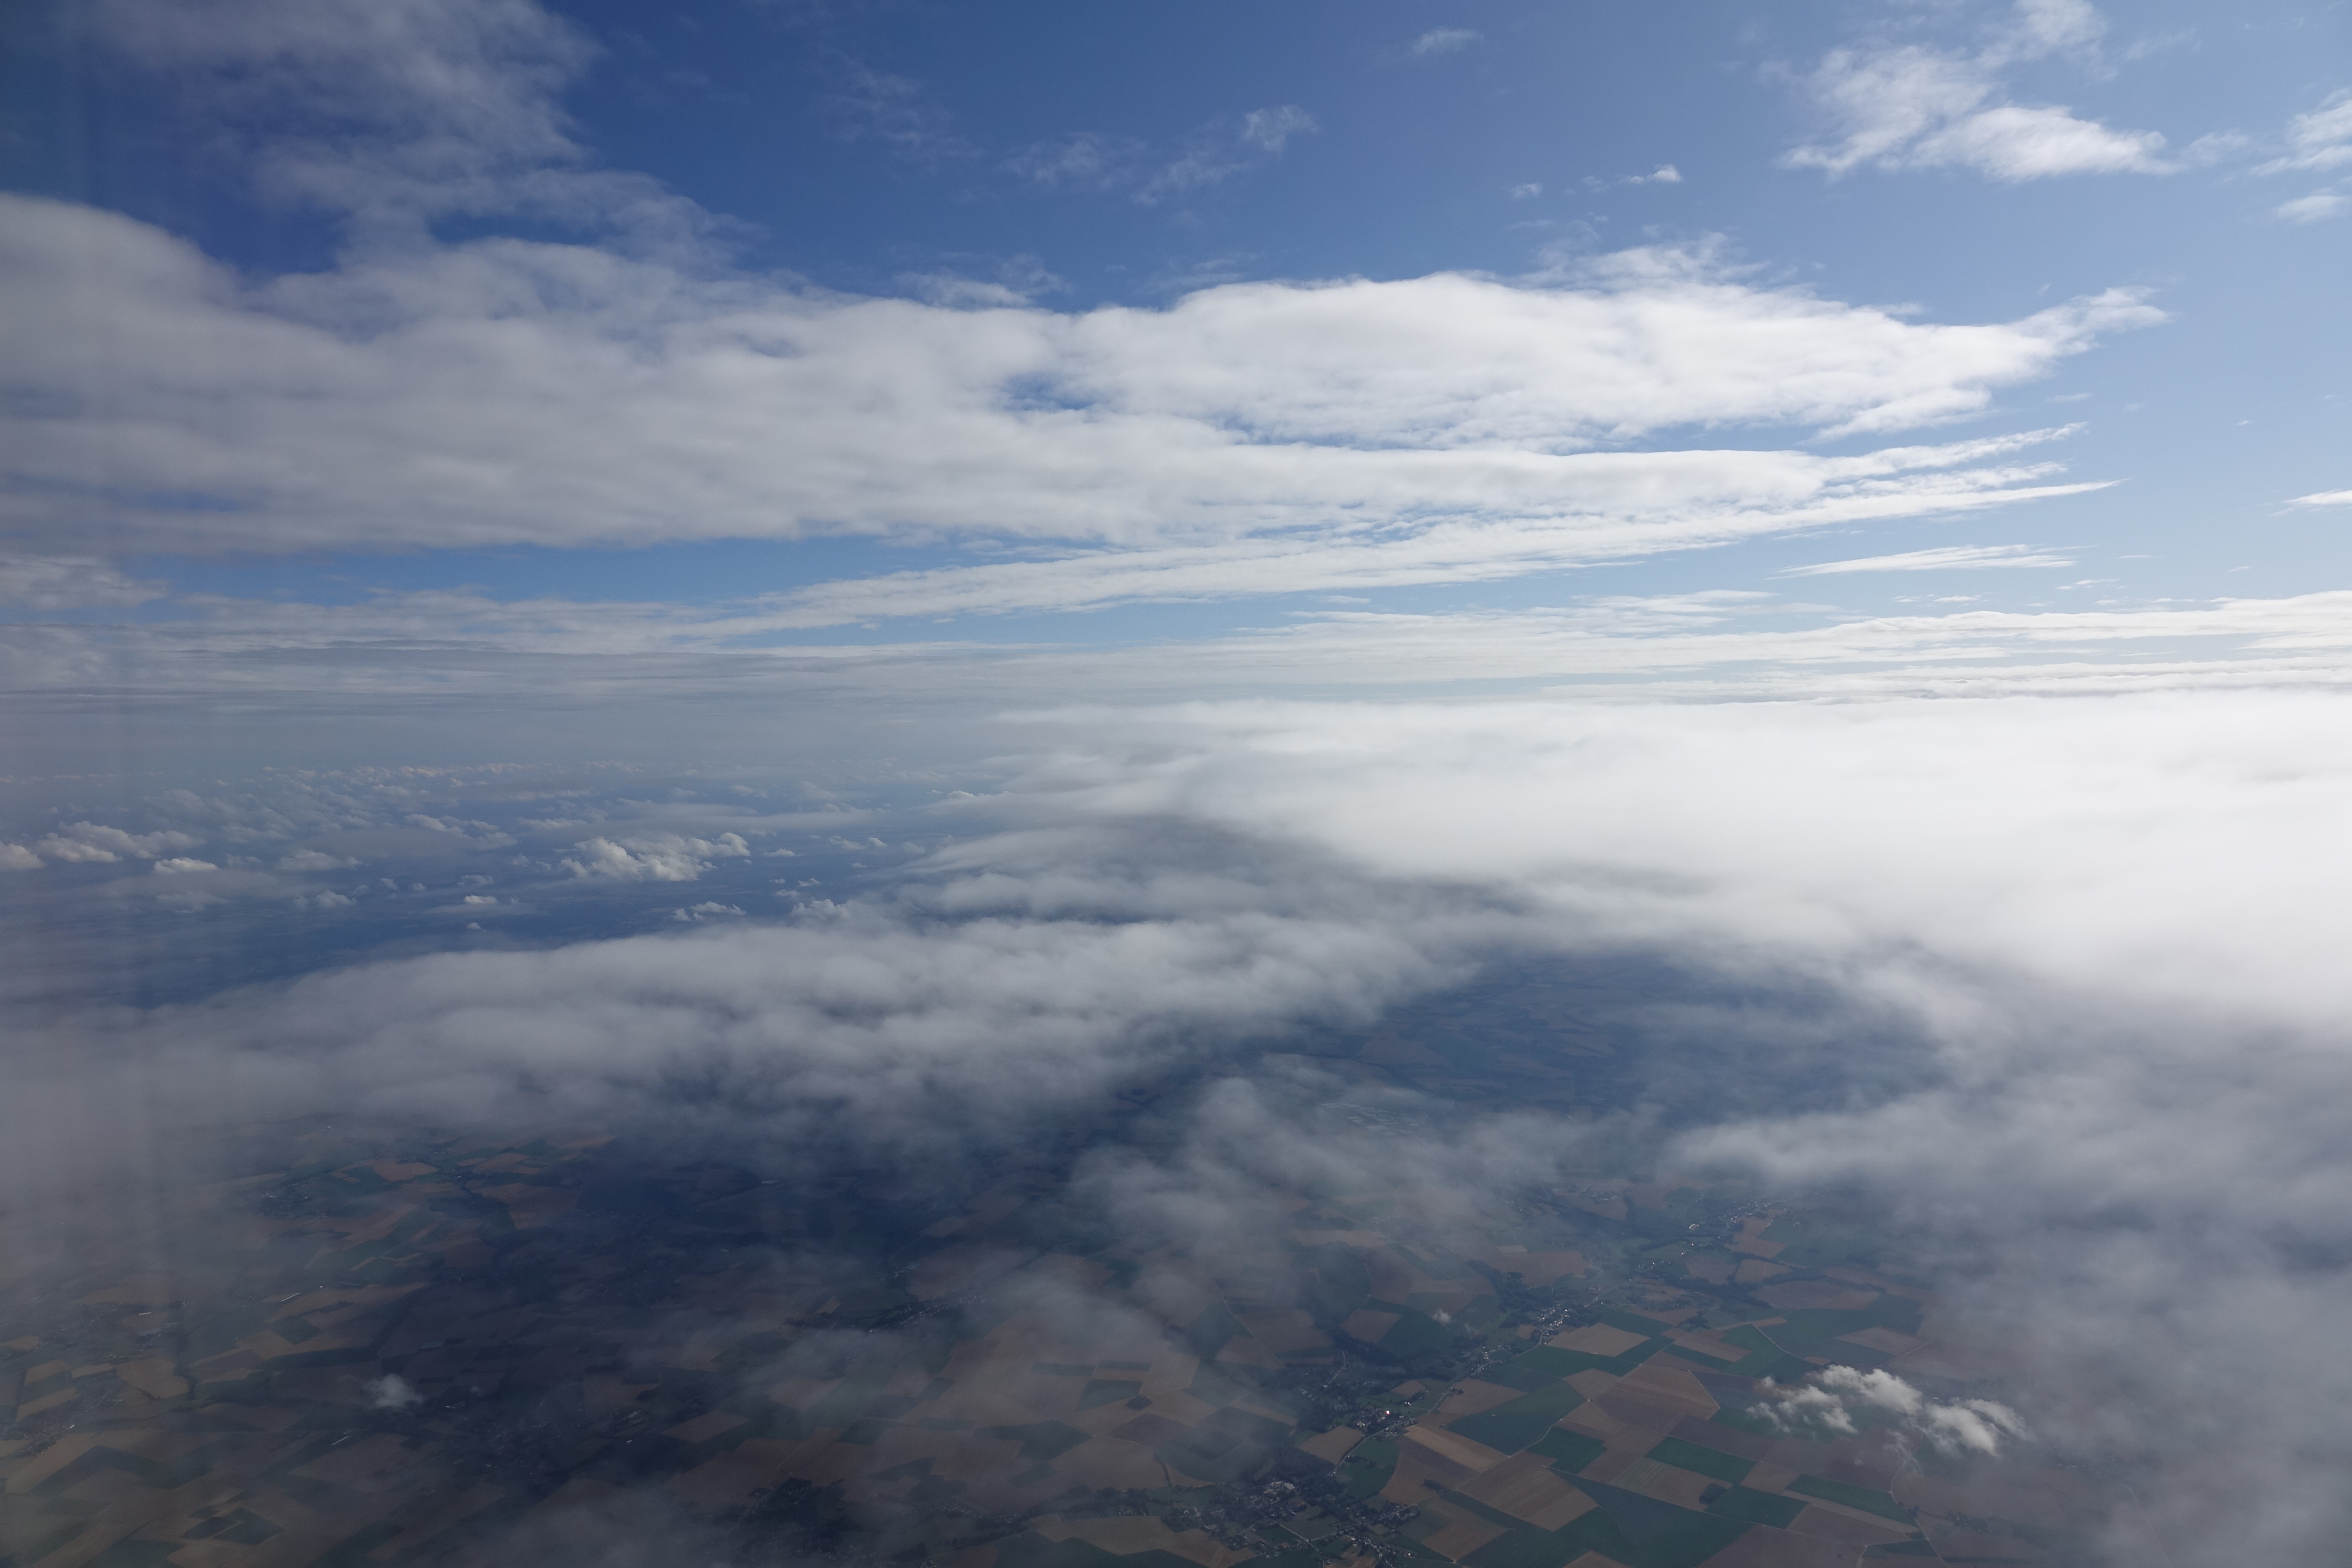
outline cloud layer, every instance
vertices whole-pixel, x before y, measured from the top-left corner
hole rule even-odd
[[[1629,252],[1574,281],[1466,277],[1215,287],[1163,310],[950,309],[715,279],[580,247],[497,240],[248,287],[160,230],[87,209],[15,196],[5,208],[10,361],[27,389],[8,437],[23,468],[12,514],[26,536],[164,548],[275,550],[607,543],[843,531],[906,539],[982,537],[1141,546],[1244,540],[1302,531],[1371,543],[1479,521],[1673,531],[1696,510],[1725,531],[1783,525],[1844,478],[1881,515],[1934,510],[2017,482],[1969,447],[1836,460],[1773,451],[1593,452],[1694,427],[1761,426],[1873,435],[1969,415],[2109,332],[2160,319],[2138,296],[2119,290],[1997,326],[1937,326],[1738,281],[1674,253]]]
[[[1995,1328],[2026,1392],[2000,1397],[2043,1439],[2155,1468],[2146,1514],[2117,1525],[2121,1560],[2159,1532],[2198,1562],[2245,1548],[2292,1562],[2341,1527],[2342,1380],[2326,1351],[2352,1289],[2336,1117],[2352,1074],[2335,1033],[2352,999],[2330,845],[2352,836],[2352,731],[2342,694],[2267,692],[2068,700],[1629,707],[1274,705],[1073,715],[1044,730],[1013,788],[934,808],[958,837],[866,896],[775,923],[703,922],[677,935],[372,963],[173,1008],[27,1020],[16,1031],[22,1109],[171,1104],[173,1117],[346,1107],[416,1120],[656,1118],[814,1147],[944,1148],[1079,1112],[1120,1080],[1190,1059],[1248,1068],[1248,1046],[1305,1026],[1348,1026],[1495,964],[1612,961],[1617,973],[1684,976],[1620,1005],[1661,1066],[1650,1094],[1686,1158],[1755,1166],[1776,1183],[1864,1193],[1952,1270],[1968,1310]],[[1580,1130],[1538,1116],[1405,1154],[1465,1184],[1544,1168]],[[1141,1213],[1246,1215],[1248,1182],[1222,1198],[1204,1183],[1248,1161],[1228,1152],[1104,1173]],[[1857,1400],[1963,1447],[2007,1429],[1989,1408],[1864,1382],[1805,1396],[1818,1416]],[[7,1144],[37,1160],[50,1141],[28,1123]]]

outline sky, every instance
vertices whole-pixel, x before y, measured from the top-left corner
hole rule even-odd
[[[21,1095],[6,1110],[14,1180],[59,1216],[92,1168],[88,1127],[359,1105],[388,1117],[731,1116],[787,1140],[818,1113],[893,1157],[994,1136],[1108,1093],[1142,1061],[1345,1024],[1532,962],[1661,974],[1640,1026],[1729,1087],[1643,1124],[1690,1154],[1871,1191],[1923,1234],[1998,1237],[2005,1267],[1981,1292],[2040,1358],[2042,1427],[2144,1441],[2166,1484],[2104,1540],[2111,1562],[2308,1562],[2344,1528],[2347,1268],[2342,871],[2352,730],[2352,9],[2338,4],[1369,5],[961,7],[732,0],[650,9],[510,0],[89,0],[17,10],[6,33],[0,193],[0,634],[8,745],[0,782],[1,993]],[[1482,1159],[1555,1134],[1490,1128]]]

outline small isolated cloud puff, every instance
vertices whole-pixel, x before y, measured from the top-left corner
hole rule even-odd
[[[221,868],[215,863],[190,858],[169,858],[155,861],[152,868],[153,874],[173,875],[216,871]]]
[[[1244,116],[1240,134],[1240,140],[1273,153],[1279,153],[1293,136],[1314,132],[1319,129],[1314,118],[1304,110],[1294,104],[1251,110]]]
[[[2063,174],[2113,173],[2168,173],[2172,168],[2158,157],[2166,140],[2154,132],[2119,132],[2077,118],[2063,108],[2007,105],[1985,110],[1942,127],[1915,142],[1902,162],[1909,167],[1969,166],[2003,181],[2016,182]]]
[[[1842,135],[1833,142],[1798,146],[1782,156],[1782,166],[1819,168],[1834,178],[1864,165],[1889,171],[1938,167],[1969,168],[2006,183],[2074,174],[2174,172],[2179,166],[2160,157],[2166,140],[2155,132],[2117,131],[2062,108],[2001,102],[2000,82],[2008,68],[2060,52],[2084,49],[2095,41],[2105,25],[2095,11],[2076,0],[2021,0],[2011,19],[1981,50],[1969,54],[1915,45],[1833,49],[1802,84],[1816,108],[1838,125]]]
[[[709,870],[711,859],[747,857],[751,852],[742,836],[730,832],[709,839],[667,834],[616,839],[598,837],[573,845],[583,856],[561,862],[576,879],[663,881],[692,881]]]
[[[372,1408],[383,1411],[401,1411],[424,1403],[424,1395],[398,1373],[388,1373],[379,1378],[369,1381],[363,1385],[371,1398]]]
[[[1950,546],[1788,568],[1774,574],[1784,577],[1801,577],[1876,572],[1909,572],[1956,569],[2066,567],[2075,563],[2073,559],[2022,545]]]
[[[2014,1410],[1998,1402],[1973,1398],[1947,1403],[1932,1400],[1901,1378],[1886,1371],[1832,1364],[1801,1385],[1775,1394],[1771,1379],[1762,1384],[1769,1401],[1759,1407],[1766,1418],[1791,1432],[1819,1427],[1842,1436],[1856,1435],[1855,1410],[1874,1410],[1895,1415],[1904,1428],[1946,1454],[1998,1456],[2002,1441],[2027,1436],[2026,1425]]]
[[[2286,504],[2295,506],[2316,507],[2352,505],[2352,489],[2339,490],[2317,492],[2291,499]]]
[[[1442,27],[1429,30],[1418,37],[1410,47],[1410,53],[1416,58],[1425,58],[1440,57],[1456,52],[1483,39],[1483,35],[1475,30],[1455,27]]]

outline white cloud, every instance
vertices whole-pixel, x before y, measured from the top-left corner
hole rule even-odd
[[[772,610],[777,626],[957,603],[993,610],[1486,576],[1854,517],[1911,515],[2044,493],[2029,470],[1975,469],[1901,451],[1843,466],[1791,452],[1602,453],[1707,426],[1784,426],[1833,436],[1892,431],[1967,416],[2108,331],[2160,319],[2137,295],[2116,291],[1997,326],[1936,326],[1747,282],[1701,252],[1643,249],[1547,276],[1211,286],[1163,310],[1038,310],[1013,282],[913,279],[938,303],[845,298],[731,274],[678,237],[693,226],[644,190],[587,173],[554,98],[588,57],[575,33],[518,0],[483,10],[416,0],[362,12],[270,3],[226,14],[112,0],[113,36],[254,135],[247,153],[317,200],[335,199],[385,232],[435,212],[509,210],[632,227],[635,249],[514,241],[360,243],[334,270],[251,284],[145,225],[60,204],[6,197],[0,262],[14,315],[5,350],[24,385],[10,446],[31,457],[9,520],[60,546],[99,532],[140,548],[307,549],[602,543],[848,531],[912,541],[992,539],[1144,553],[824,590]],[[1136,150],[1082,137],[1033,152],[1032,178],[1119,184],[1149,200],[1213,184],[1316,128],[1303,108],[1278,104],[1211,126],[1156,173]]]
[[[1755,1163],[1780,1190],[1837,1183],[1878,1194],[1902,1235],[1945,1266],[1951,1318],[1985,1321],[2011,1386],[1956,1394],[1898,1369],[1816,1378],[1819,1413],[1906,1422],[1920,1442],[2007,1455],[2024,1421],[2066,1453],[2129,1453],[2147,1500],[2116,1529],[2164,1531],[2181,1561],[2320,1562],[2343,1526],[2341,1420],[2352,1377],[2336,1355],[2347,1286],[2342,1019],[2352,1005],[2338,867],[2316,847],[2352,839],[2352,722],[2341,600],[2298,612],[2337,640],[2334,690],[2147,691],[2091,700],[1238,704],[1041,718],[1028,760],[994,799],[941,807],[961,831],[887,903],[814,907],[783,926],[720,921],[656,938],[368,964],[188,1005],[37,1021],[7,1149],[34,1115],[84,1126],[73,1107],[128,1104],[127,1081],[187,1112],[252,1118],[325,1103],[438,1120],[657,1112],[738,1120],[785,1147],[807,1129],[902,1150],[981,1132],[1002,1139],[1203,1041],[1218,1048],[1303,1021],[1348,1023],[1496,960],[1629,975],[1659,960],[1675,978],[1608,1013],[1665,1097],[1678,1078],[1747,1086],[1736,1116],[1687,1124],[1674,1152]],[[1200,1214],[1175,1165],[1098,1172],[1136,1213]],[[1538,1118],[1475,1143],[1494,1170],[1576,1135],[1561,1121]],[[1268,1126],[1235,1090],[1214,1107],[1236,1134]],[[1626,617],[1695,618],[1705,607],[1667,600],[1616,607]],[[1258,1160],[1319,1157],[1263,1135]],[[1811,1084],[1826,1110],[1789,1103]]]
[[[152,602],[169,592],[166,584],[152,580],[133,580],[105,561],[87,556],[40,557],[0,554],[0,604],[37,610],[89,607],[121,608]]]
[[[575,879],[606,879],[621,880],[692,881],[709,869],[712,859],[746,857],[751,852],[742,836],[727,832],[709,839],[666,833],[615,840],[599,836],[572,846],[583,856],[562,861]]]
[[[203,840],[174,829],[135,835],[120,828],[82,821],[43,837],[34,847],[37,854],[52,860],[89,863],[112,862],[125,857],[151,860],[169,850],[194,847]]]
[[[1878,556],[1852,559],[1785,569],[1776,575],[1799,577],[1887,571],[1926,571],[1953,569],[2067,567],[2075,563],[2071,558],[2021,545],[1941,547]]]
[[[16,870],[38,868],[45,863],[32,849],[16,843],[0,843],[0,869]]]
[[[424,1395],[397,1373],[388,1373],[363,1384],[372,1401],[372,1407],[377,1410],[396,1411],[407,1409],[424,1403]]]
[[[191,858],[179,857],[158,859],[151,868],[154,874],[173,875],[216,871],[220,869],[218,864]]]
[[[2165,140],[2156,132],[2120,132],[2076,118],[2063,109],[2006,105],[1987,109],[1938,128],[1914,142],[1902,162],[1909,167],[1960,166],[1974,168],[1993,177],[2012,182],[2064,174],[2119,173],[2168,173],[2171,169],[2159,157]]]
[[[2274,216],[2292,222],[2307,223],[2322,221],[2335,216],[2352,206],[2352,199],[2334,192],[2321,191],[2283,203],[2273,210]]]
[[[2315,507],[2346,505],[2352,505],[2352,489],[2316,492],[2291,499],[2286,504],[2299,506]]]
[[[112,863],[120,858],[112,850],[80,839],[51,835],[38,841],[34,847],[37,856],[45,856],[49,859],[71,863]]]
[[[1457,27],[1442,27],[1429,30],[1416,37],[1410,47],[1410,53],[1419,58],[1429,58],[1454,53],[1483,40],[1483,35],[1474,30]]]
[[[2137,294],[2117,290],[2000,325],[1937,325],[1741,282],[1682,252],[1633,251],[1556,281],[1445,275],[1393,282],[1223,285],[1160,310],[949,309],[793,293],[572,247],[492,242],[244,289],[179,242],[130,220],[52,203],[6,197],[0,268],[10,282],[9,363],[24,385],[76,389],[71,416],[27,399],[9,421],[22,474],[7,515],[26,536],[104,531],[151,549],[191,546],[185,511],[143,510],[138,494],[210,497],[200,542],[211,549],[608,543],[843,531],[907,538],[971,535],[1146,544],[1307,527],[1424,527],[1440,513],[1542,518],[1577,510],[1595,466],[1561,460],[1580,448],[1633,444],[1681,426],[1760,425],[1878,433],[1968,415],[2110,332],[2162,319]]]
[[[318,871],[348,868],[358,862],[310,848],[299,848],[288,851],[277,863],[277,869],[291,871]]]
[[[1998,1402],[1981,1399],[1934,1401],[1902,1378],[1885,1371],[1833,1364],[1770,1400],[1760,1409],[1785,1428],[1802,1432],[1816,1427],[1851,1436],[1857,1429],[1849,1410],[1867,1407],[1898,1415],[1906,1430],[1947,1455],[1998,1455],[2003,1442],[2027,1436],[2026,1425],[2014,1410]]]
[[[1836,178],[1865,165],[1889,171],[1938,167],[1970,168],[1996,179],[2013,182],[2066,174],[2119,173],[2166,174],[2179,166],[2161,156],[2166,139],[2153,132],[2118,131],[2059,107],[2007,102],[2000,81],[2017,65],[2094,46],[2105,23],[2088,5],[2022,2],[1983,47],[1972,53],[1912,44],[1833,49],[1802,84],[1817,110],[1838,126],[1838,139],[1793,148],[1780,159],[1784,166],[1818,168]]]
[[[2031,484],[2055,472],[2050,465],[1963,465],[2015,447],[2014,441],[1885,451],[1856,458],[1816,458],[1805,454],[1735,452],[1464,461],[1461,468],[1464,505],[1481,489],[1489,499],[1538,463],[1559,476],[1580,469],[1589,485],[1580,506],[1549,516],[1486,523],[1444,521],[1402,538],[1313,535],[1192,548],[1096,552],[1049,562],[941,569],[844,581],[805,590],[779,601],[772,612],[781,623],[820,626],[884,617],[1092,608],[1128,601],[1210,599],[1260,594],[1489,581],[1535,571],[1705,545],[1829,523],[1962,510],[2098,489],[2098,484]]]
[[[2352,87],[2333,92],[2317,110],[2292,117],[2286,127],[2287,150],[2279,157],[2257,166],[2255,174],[2269,174],[2289,172],[2320,172],[2352,163]]]
[[[1319,129],[1312,116],[1297,105],[1283,105],[1251,110],[1243,116],[1239,132],[1240,140],[1271,153],[1280,153],[1294,136],[1314,133]]]
[[[719,920],[667,938],[583,943],[537,954],[465,954],[309,977],[272,999],[257,994],[177,1014],[160,1081],[218,1058],[223,1026],[251,1041],[258,1106],[305,1103],[322,1091],[409,1112],[470,1119],[509,1101],[518,1078],[546,1072],[549,1100],[591,1114],[630,1096],[659,1097],[692,1079],[724,1087],[726,1114],[773,1117],[775,1125],[920,1145],[960,1143],[986,1123],[1003,1129],[1087,1099],[1185,1039],[1305,1017],[1355,1019],[1440,973],[1419,943],[1346,921],[1245,910],[1106,922],[1086,918],[975,918],[911,923],[871,909],[815,904],[784,925]],[[341,1019],[316,1049],[296,1047],[331,1016]],[[163,1009],[148,1024],[171,1032],[175,1011]],[[199,1117],[209,1098],[198,1087],[186,1112]]]
[[[554,701],[595,703],[617,734],[669,719],[652,694],[688,690],[737,724],[736,738],[783,715],[845,745],[859,714],[961,745],[976,716],[1008,707],[1071,700],[1135,701],[1334,688],[1435,691],[1469,682],[1524,690],[1548,685],[1613,700],[1642,691],[1754,698],[2340,685],[2352,679],[2347,594],[2095,605],[2067,613],[1973,610],[1848,616],[1755,593],[1715,592],[1667,597],[1590,596],[1523,611],[1405,612],[1318,605],[1272,628],[1186,641],[1179,658],[1160,642],[1075,650],[954,641],[740,647],[780,622],[740,606],[523,604],[439,598],[371,605],[249,605],[211,622],[77,628],[74,641],[0,639],[1,672],[16,689],[90,691],[90,670],[106,669],[110,702],[162,702],[181,716],[226,701],[236,712],[264,690],[285,725],[268,743],[308,749],[317,719],[363,712],[388,725],[424,697],[446,707],[460,693],[488,747]],[[352,780],[288,794],[249,812],[289,837],[322,831],[313,814],[364,815],[374,786]],[[453,852],[489,849],[508,839],[482,830],[449,839]],[[707,838],[739,824],[711,818],[664,828]],[[614,821],[604,813],[549,829]]]

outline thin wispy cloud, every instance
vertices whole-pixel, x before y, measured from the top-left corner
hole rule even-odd
[[[305,279],[298,289],[237,289],[193,247],[129,218],[10,196],[0,267],[24,318],[14,372],[29,396],[11,410],[20,539],[79,554],[92,533],[185,542],[184,507],[202,497],[211,549],[619,543],[817,533],[989,537],[1169,546],[1298,528],[1441,527],[1440,519],[1555,519],[1589,510],[1616,473],[1748,475],[1748,508],[1791,506],[1823,467],[1800,456],[1706,452],[1587,462],[1577,452],[1633,446],[1680,427],[1745,424],[1845,435],[1895,432],[1971,414],[2111,333],[2163,319],[2136,292],[2115,290],[2004,323],[1941,326],[1738,281],[1683,253],[1632,251],[1569,283],[1466,277],[1211,287],[1164,309],[976,309],[800,292],[549,244],[476,245]],[[233,388],[186,373],[189,349],[247,370]],[[1954,477],[1915,481],[1916,501],[1978,487]],[[69,390],[92,414],[54,418]]]
[[[1992,568],[2051,568],[2075,565],[2073,558],[2022,545],[1951,546],[1825,563],[1783,569],[1777,576],[1801,577],[1881,572],[1908,572]]]
[[[2321,191],[2284,202],[2273,210],[2274,216],[2290,222],[2303,224],[2320,222],[2336,216],[2352,207],[2352,199],[2334,191]]]
[[[1474,44],[1483,41],[1483,35],[1474,30],[1456,27],[1442,27],[1429,30],[1417,37],[1410,47],[1410,54],[1418,58],[1428,58],[1457,53]]]
[[[2278,156],[2257,166],[2254,174],[2273,174],[2293,172],[2323,172],[2352,163],[2352,87],[2332,92],[2318,109],[2292,117],[2285,127],[2285,150]]]

